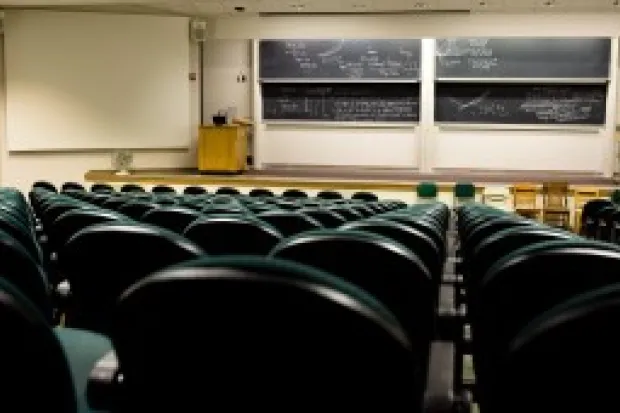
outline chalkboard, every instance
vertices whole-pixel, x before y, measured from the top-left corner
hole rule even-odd
[[[438,83],[436,88],[435,111],[435,120],[439,122],[507,124],[529,124],[582,125],[601,125],[605,124],[606,106],[606,85],[593,84],[577,85],[557,85],[491,84]]]
[[[339,39],[335,40],[262,40],[259,45],[260,79],[296,79],[300,78],[319,79],[390,79],[417,80],[419,76],[421,45],[421,40],[350,40]]]
[[[374,84],[370,83],[352,84],[299,84],[267,83],[262,85],[263,103],[263,119],[268,120],[336,121],[341,122],[355,121],[360,122],[416,122],[419,118],[419,84]]]
[[[611,39],[607,38],[508,38],[500,39],[478,38],[449,38],[436,40],[436,78],[605,78],[609,78]]]

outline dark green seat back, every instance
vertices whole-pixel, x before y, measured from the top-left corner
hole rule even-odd
[[[77,413],[76,399],[71,374],[62,348],[46,320],[37,309],[19,290],[0,277],[0,324],[3,330],[2,340],[0,340],[0,351],[4,357],[0,385],[2,389],[1,410],[8,413],[52,411],[56,412]]]
[[[476,336],[477,343],[474,347],[474,357],[477,357],[476,365],[481,377],[486,374],[485,382],[493,379],[489,375],[501,354],[504,354],[508,345],[521,329],[537,316],[566,300],[585,291],[620,282],[620,248],[607,244],[583,240],[560,240],[538,243],[515,251],[493,265],[481,282],[475,298],[476,302],[475,312],[471,314],[472,334]]]
[[[381,405],[391,411],[414,410],[421,400],[414,395],[424,384],[413,377],[413,355],[404,332],[387,309],[363,292],[348,284],[315,269],[279,260],[250,257],[228,257],[217,260],[194,261],[162,271],[136,284],[124,294],[120,301],[114,340],[129,396],[127,411],[149,410],[173,407],[175,411],[210,410],[224,405],[233,410],[262,409],[288,411],[293,400],[303,402],[304,408],[319,409],[326,405],[358,410],[370,405]],[[195,371],[209,371],[199,380],[195,380]],[[170,306],[161,306],[162,298]],[[205,388],[209,388],[209,397],[205,397]]]
[[[247,216],[223,215],[202,218],[191,223],[184,232],[184,236],[196,243],[207,253],[211,255],[243,254],[248,255],[265,255],[282,239],[282,235],[277,229],[265,222],[254,217]]]
[[[620,345],[617,327],[620,316],[620,284],[613,284],[575,297],[542,314],[528,325],[513,341],[503,369],[489,390],[492,397],[486,405],[480,408],[493,411],[520,412],[534,405],[547,411],[574,411],[583,407],[591,411],[603,411],[615,403],[616,384],[614,379],[620,366],[620,355],[617,350]]]
[[[404,246],[388,238],[373,233],[358,231],[316,230],[283,240],[271,253],[272,257],[285,259],[309,265],[330,273],[360,287],[377,298],[395,314],[410,336],[416,353],[419,357],[418,362],[423,363],[428,351],[431,336],[434,330],[435,294],[435,284],[429,271],[421,260]],[[420,366],[419,373],[423,374],[425,367]]]
[[[167,266],[203,255],[203,250],[182,236],[161,228],[141,224],[118,221],[89,226],[70,238],[59,258],[59,268],[70,282],[74,307],[73,312],[66,317],[70,326],[87,328],[96,331],[105,333],[109,332],[110,315],[120,294],[136,281]]]

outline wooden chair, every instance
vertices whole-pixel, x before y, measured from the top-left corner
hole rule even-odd
[[[573,230],[577,233],[579,233],[581,226],[581,220],[583,208],[586,203],[592,200],[597,199],[601,197],[600,193],[599,188],[593,187],[574,187],[574,207],[573,226]]]
[[[515,184],[513,188],[513,193],[514,209],[516,213],[530,219],[540,220],[541,216],[541,210],[538,206],[537,200],[538,188],[536,184],[530,184],[524,183],[522,184]]]
[[[543,222],[549,225],[566,229],[570,228],[570,210],[568,206],[568,183],[564,182],[547,182],[543,184]]]

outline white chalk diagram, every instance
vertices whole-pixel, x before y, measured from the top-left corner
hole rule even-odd
[[[285,44],[285,54],[289,55],[296,61],[303,73],[311,73],[318,68],[318,64],[312,60],[308,53],[306,49],[306,42],[302,41],[287,41]]]
[[[586,123],[597,116],[605,116],[599,111],[604,111],[604,104],[605,96],[598,92],[582,92],[554,88],[550,89],[536,89],[526,94],[522,102],[516,102],[514,98],[501,99],[492,97],[490,89],[485,90],[481,95],[474,98],[465,98],[447,97],[446,101],[450,104],[450,112],[446,114],[449,119],[462,119],[469,118],[473,120],[477,117],[484,118],[490,116],[494,118],[503,118],[516,116],[520,113],[529,115],[541,123]]]
[[[451,106],[451,112],[460,114],[465,113],[469,114],[473,117],[478,116],[486,116],[490,115],[501,118],[509,116],[509,112],[503,104],[491,99],[487,99],[490,95],[491,91],[487,89],[479,96],[472,98],[464,98],[448,97],[447,100]]]
[[[460,39],[454,38],[448,39],[438,39],[436,43],[436,54],[438,66],[448,69],[458,66],[463,62],[463,57],[467,57],[467,63],[469,67],[478,71],[489,71],[498,65],[499,61],[494,55],[493,49],[489,47],[489,39],[481,38]]]
[[[362,40],[357,42],[367,43],[365,53],[356,53],[356,60],[349,60],[350,56],[343,56],[341,52],[346,51],[346,43],[355,41],[339,39],[327,50],[315,54],[320,59],[320,63],[313,60],[307,48],[309,43],[301,41],[290,41],[285,44],[287,54],[295,60],[304,74],[311,75],[321,66],[336,66],[347,78],[358,79],[364,77],[365,69],[369,69],[375,72],[377,78],[389,78],[400,77],[404,73],[410,73],[418,69],[418,63],[414,60],[415,55],[402,44],[399,48],[398,53],[405,58],[404,62],[400,60],[394,60],[389,57],[382,59],[379,53],[370,42]]]
[[[533,113],[537,119],[545,122],[562,123],[578,123],[586,121],[597,115],[595,112],[596,106],[601,106],[605,98],[602,94],[594,92],[588,93],[572,93],[567,90],[563,90],[547,91],[539,90],[528,94],[527,98],[520,106],[520,110],[526,113]]]

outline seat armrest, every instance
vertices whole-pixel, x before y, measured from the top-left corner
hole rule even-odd
[[[87,397],[89,405],[92,409],[101,410],[113,410],[115,406],[119,396],[120,377],[117,358],[114,351],[110,351],[105,356],[98,360],[88,378],[87,389]]]
[[[439,338],[459,343],[463,341],[462,336],[463,326],[465,322],[465,306],[457,306],[457,294],[460,290],[452,285],[441,284],[439,291],[437,315],[437,333]]]
[[[432,342],[431,347],[428,374],[426,391],[424,395],[424,413],[452,413],[454,404],[454,344],[449,342]]]
[[[431,345],[429,365],[427,382],[427,386],[424,396],[424,413],[462,413],[469,412],[471,408],[471,403],[470,398],[467,393],[462,395],[455,393],[455,379],[454,375],[455,367],[455,347],[452,342],[444,341],[434,341]]]
[[[458,284],[463,283],[462,270],[463,265],[461,257],[450,257],[445,260],[443,271],[443,283]]]

